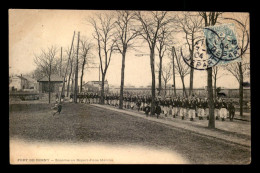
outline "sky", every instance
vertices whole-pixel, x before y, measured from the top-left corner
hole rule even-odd
[[[96,11],[86,10],[35,10],[11,9],[9,11],[9,74],[25,74],[33,71],[36,67],[34,60],[34,56],[40,53],[42,49],[46,49],[53,45],[58,48],[63,47],[63,50],[67,49],[71,43],[73,32],[80,32],[80,35],[92,40],[94,44],[96,43],[92,36],[93,28],[88,22],[89,17],[93,16]],[[127,52],[125,72],[125,85],[133,85],[137,87],[151,85],[151,74],[148,44],[143,42],[141,51],[148,56],[135,56],[136,52],[133,51]],[[110,85],[120,86],[121,74],[121,58],[120,54],[113,54],[106,78]],[[233,75],[225,75],[218,79],[218,85],[227,88],[238,88],[238,83]],[[200,88],[207,85],[207,75],[206,71],[195,71],[194,78],[194,88]],[[85,82],[99,79],[99,72],[97,68],[91,68],[86,70],[84,80]],[[182,85],[180,77],[176,77],[176,87],[181,89]],[[184,81],[187,88],[189,85],[189,75],[188,74]],[[98,63],[98,57],[96,53],[94,53],[94,61]],[[170,63],[169,58],[165,57],[164,64]],[[168,83],[172,85],[172,80]],[[158,58],[154,61],[158,62]]]

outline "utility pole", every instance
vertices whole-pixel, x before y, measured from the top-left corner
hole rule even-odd
[[[62,94],[64,91],[65,83],[65,79],[67,75],[67,71],[70,59],[72,47],[73,47],[73,43],[75,34],[75,30],[74,32],[72,40],[71,47],[69,54],[69,56],[66,68],[65,73],[63,78],[63,82],[62,89],[59,100],[59,102],[61,102],[61,98]]]
[[[75,81],[74,96],[74,103],[77,103],[77,99],[78,85],[78,56],[79,44],[80,36],[80,32],[78,32],[78,37],[77,52],[76,61],[75,76]]]

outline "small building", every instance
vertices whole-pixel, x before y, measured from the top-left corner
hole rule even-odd
[[[102,81],[88,81],[87,83],[83,84],[83,88],[84,92],[99,93],[101,91]],[[104,80],[104,92],[107,93],[109,92],[109,87],[107,79],[105,82]]]
[[[28,89],[29,83],[28,85],[28,80],[22,76],[22,74],[19,76],[17,75],[9,77],[9,90],[12,91],[20,91],[24,89]]]
[[[53,74],[52,76],[51,74],[50,85],[50,92],[54,93],[58,93],[60,90],[62,86],[63,81],[63,77],[61,77],[57,75]],[[39,83],[39,92],[41,93],[45,93],[49,92],[49,78],[46,76],[36,81]]]
[[[37,80],[27,75],[26,75],[23,77],[27,79],[28,88],[26,88],[26,90],[33,91],[38,91],[39,85],[38,87],[39,83],[38,85]]]

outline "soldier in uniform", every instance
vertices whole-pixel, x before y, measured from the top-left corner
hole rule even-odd
[[[166,103],[167,105],[165,97],[162,102],[162,111],[163,115],[167,116],[166,115],[167,113],[166,108]]]
[[[182,121],[186,115],[187,116],[188,109],[187,111],[188,107],[187,106],[188,103],[188,100],[185,98],[183,98],[182,101],[181,105],[182,103]]]
[[[111,97],[111,105],[114,106],[115,106],[115,94],[112,94]]]
[[[235,113],[235,108],[232,100],[231,99],[228,105],[228,109],[230,121],[234,121],[233,120]]]
[[[188,115],[189,109],[188,102],[188,98],[185,98],[184,101],[184,110],[185,110],[183,118],[183,120],[185,116],[186,118]]]
[[[157,117],[158,120],[159,117],[161,112],[161,108],[159,104],[159,101],[156,101],[155,109],[155,113]]]
[[[176,100],[177,99],[173,98],[172,105],[172,113],[174,119],[176,115]]]
[[[97,94],[97,103],[100,103],[100,94]]]
[[[131,105],[130,106],[133,111],[136,99],[136,96],[131,96],[130,100],[131,99],[130,101]]]
[[[53,115],[53,116],[57,113],[61,114],[60,113],[62,109],[62,107],[61,103],[56,103],[58,104],[54,104],[56,105],[51,109],[58,110],[54,112]]]
[[[202,121],[202,102],[200,98],[198,98],[198,101],[196,103],[197,113],[200,121],[201,119]]]
[[[209,119],[209,105],[208,100],[206,97],[204,103],[205,111],[205,115],[207,118],[208,121]]]
[[[117,95],[116,99],[117,101],[116,106],[119,106],[120,100],[120,98],[118,94]]]
[[[222,99],[220,105],[220,119],[221,117],[222,121],[226,121],[225,120],[227,117],[227,104],[224,99]]]
[[[183,118],[184,116],[183,112],[185,111],[183,111],[184,109],[183,105],[184,107],[184,103],[182,99],[183,98],[180,98],[179,103],[179,115],[183,120],[182,116]]]
[[[169,106],[168,111],[169,109],[169,116],[172,116],[173,114],[172,108],[173,102],[173,101],[172,97],[171,97],[168,102]]]
[[[193,121],[195,118],[195,109],[196,103],[195,105],[195,100],[193,99],[194,100],[190,100],[189,103],[189,115],[190,121]]]
[[[179,116],[180,114],[180,103],[181,105],[180,101],[180,97],[177,97],[177,99],[176,103],[177,109],[176,116]]]
[[[199,98],[195,97],[194,96],[195,109],[195,117],[198,117],[199,113],[198,102],[199,102]]]
[[[136,102],[136,105],[139,113],[140,110],[141,104],[141,99],[138,95]]]
[[[104,104],[107,104],[107,95],[105,95],[104,98]]]
[[[215,116],[217,121],[219,119],[219,115],[220,107],[221,106],[217,98],[214,103],[214,108],[215,106],[214,113]]]
[[[70,102],[73,102],[73,96],[74,96],[71,92],[70,94]]]
[[[201,102],[201,113],[200,114],[202,121],[203,119],[206,115],[205,111],[206,113],[207,104],[208,104],[205,100],[201,100],[202,104]]]
[[[150,111],[150,103],[147,103],[145,107],[145,111],[146,117],[149,115]]]

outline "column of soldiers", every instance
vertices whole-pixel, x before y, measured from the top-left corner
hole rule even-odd
[[[205,119],[209,120],[209,106],[207,97],[204,99],[193,96],[189,98],[179,97],[173,97],[167,98],[155,97],[155,112],[158,119],[161,113],[166,117],[171,116],[175,118],[178,116],[183,120],[188,117],[192,122],[197,116],[199,120]],[[123,97],[123,108],[132,110],[136,108],[138,111],[142,111],[148,116],[151,110],[151,103],[152,99],[151,95],[134,95],[128,94]],[[235,114],[235,109],[232,99],[227,103],[225,99],[218,98],[214,100],[214,113],[216,120],[220,120],[225,121],[228,116],[232,122]],[[96,93],[83,93],[78,95],[78,102],[82,103],[95,104],[100,103],[100,96]],[[119,100],[120,98],[118,94],[107,94],[104,98],[105,104],[117,107],[119,106]],[[73,98],[73,94],[70,95],[71,103]]]
[[[166,117],[171,116],[175,119],[178,115],[183,121],[187,116],[192,122],[197,116],[199,120],[205,119],[209,120],[209,110],[208,99],[206,98],[204,99],[200,98],[194,97],[189,98],[179,97],[164,98],[158,97],[155,98],[155,112],[158,118],[162,113]],[[138,111],[142,111],[148,116],[150,113],[151,102],[152,100],[151,95],[133,95],[129,94],[129,95],[123,97],[123,109],[132,109],[136,108]],[[218,98],[214,100],[214,113],[216,120],[220,119],[225,122],[228,116],[232,122],[234,117],[235,112],[235,108],[231,99],[227,104],[225,99]],[[116,107],[119,106],[119,95],[117,94],[105,95],[105,104],[111,105]]]
[[[94,104],[100,103],[100,96],[96,93],[79,93],[77,96],[77,102],[81,103]],[[70,102],[73,102],[73,95],[71,92],[70,97]]]

